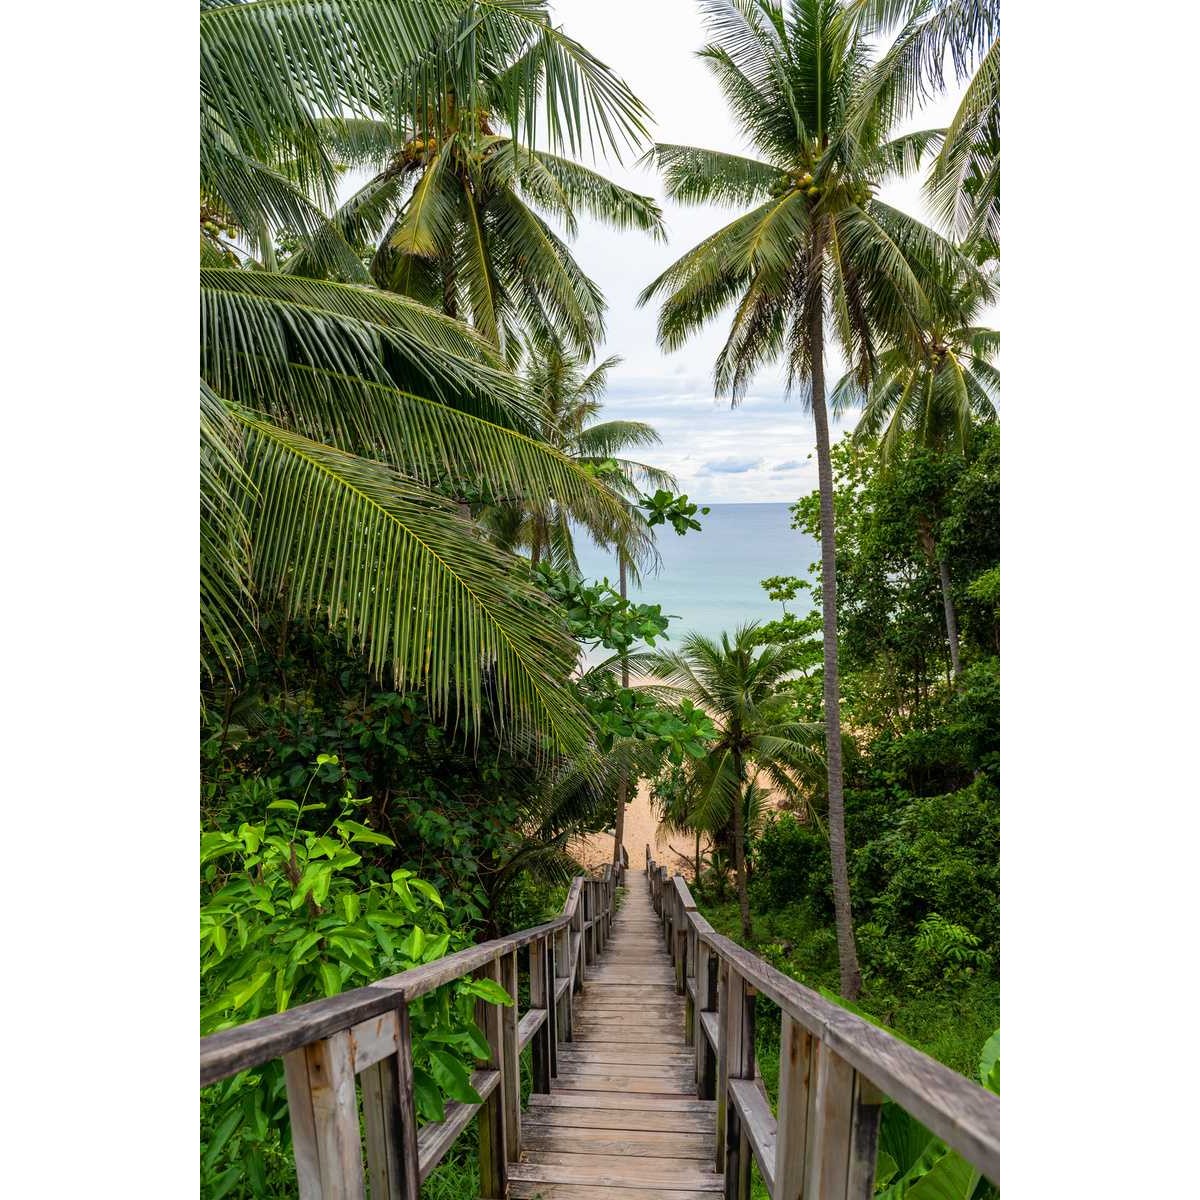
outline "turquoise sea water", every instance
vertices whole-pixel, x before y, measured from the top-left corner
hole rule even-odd
[[[644,579],[640,588],[630,588],[631,598],[662,605],[664,613],[675,616],[668,629],[671,644],[677,644],[682,633],[695,631],[712,637],[750,620],[769,621],[782,615],[781,604],[769,600],[759,581],[774,575],[794,575],[809,579],[808,566],[819,558],[818,541],[790,527],[789,505],[782,503],[712,504],[710,513],[701,519],[703,529],[679,537],[670,526],[655,529],[663,564],[658,574]],[[615,557],[594,547],[583,534],[577,538],[577,552],[585,579],[609,578],[616,587],[617,573]]]

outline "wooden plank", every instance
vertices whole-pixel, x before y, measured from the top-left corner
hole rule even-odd
[[[740,1080],[753,1085],[755,1070],[755,1010],[754,989],[735,971],[730,969],[723,995],[721,1017],[724,1069],[731,1097],[733,1082]],[[729,1105],[727,1112],[725,1147],[725,1193],[727,1200],[750,1200],[750,1166],[753,1149],[749,1130],[740,1109]]]
[[[713,932],[699,931],[702,938],[725,959],[733,963],[748,981],[871,1082],[999,1186],[1000,1160],[1000,1102],[997,1096],[884,1031],[785,976],[731,940]]]
[[[673,1200],[709,1200],[720,1193],[712,1189],[701,1191],[671,1190],[668,1194],[657,1188],[622,1187],[618,1189],[610,1187],[575,1184],[547,1184],[539,1182],[513,1181],[510,1185],[510,1197],[514,1200],[660,1200],[665,1193]]]
[[[547,975],[547,963],[544,941],[536,941],[530,945],[528,963],[530,1007],[541,1010],[547,1020],[550,1004]],[[551,1088],[551,1062],[548,1030],[545,1022],[535,1031],[532,1041],[532,1061],[533,1091],[547,1094]]]
[[[646,1093],[654,1095],[665,1094],[680,1094],[680,1086],[671,1080],[665,1080],[656,1076],[610,1075],[571,1075],[560,1077],[558,1086],[564,1091],[600,1091],[626,1093]]]
[[[519,1049],[523,1050],[538,1029],[546,1022],[546,1009],[529,1009],[520,1019],[518,1025],[518,1039]]]
[[[651,1158],[662,1157],[692,1160],[707,1164],[711,1156],[711,1136],[701,1133],[676,1133],[672,1131],[639,1131],[552,1127],[530,1127],[523,1131],[524,1145],[529,1152],[568,1152],[622,1157]]]
[[[854,1069],[825,1043],[817,1041],[814,1046],[809,1102],[804,1191],[806,1197],[841,1197],[846,1195],[854,1093]]]
[[[349,1030],[344,1030],[305,1048],[320,1175],[322,1200],[366,1200],[355,1076]]]
[[[650,1066],[692,1067],[692,1056],[690,1051],[667,1046],[632,1046],[623,1044],[580,1042],[559,1051],[560,1070],[565,1065],[591,1063],[622,1064],[642,1064]]]
[[[523,1118],[523,1133],[532,1128],[562,1128],[600,1132],[608,1130],[631,1132],[662,1132],[701,1135],[710,1154],[715,1130],[715,1119],[710,1115],[658,1109],[658,1098],[629,1097],[630,1102],[640,1101],[644,1104],[655,1104],[655,1108],[593,1108],[559,1107],[526,1111]]]
[[[389,1011],[352,1026],[349,1031],[354,1072],[360,1073],[381,1060],[395,1054],[398,1046],[398,1027],[396,1011]]]
[[[810,1081],[814,1039],[800,1024],[784,1013],[781,1018],[777,1147],[777,1197],[798,1200],[803,1195]]]
[[[490,1054],[484,1066],[500,1075],[500,1087],[484,1101],[479,1114],[478,1128],[479,1148],[479,1183],[481,1200],[505,1200],[507,1193],[507,1166],[509,1159],[507,1151],[506,1110],[504,1091],[504,1061],[503,1006],[478,1000],[476,1006],[476,1020],[489,1044]],[[503,986],[501,962],[497,959],[479,968],[475,976]],[[516,1098],[519,1112],[519,1075]]]
[[[856,1072],[854,1103],[846,1196],[848,1200],[869,1200],[874,1194],[878,1139],[883,1099],[883,1094]]]
[[[295,1162],[297,1173],[300,1200],[321,1200],[321,1187],[319,1157],[308,1077],[307,1057],[302,1047],[284,1055],[284,1066]]]
[[[419,1200],[420,1186],[417,1113],[416,1113],[410,1012],[406,1002],[402,1002],[397,1011],[398,1025],[398,1047],[396,1059],[399,1128],[398,1133],[401,1162],[401,1193],[404,1200]]]
[[[398,1070],[396,1056],[376,1061],[361,1072],[363,1111],[366,1136],[368,1175],[372,1200],[416,1200],[416,1193],[406,1194],[404,1190],[405,1165],[401,1153]],[[410,1166],[416,1170],[415,1158]]]
[[[518,997],[518,953],[514,951],[500,959],[501,985],[513,1000],[513,1005],[500,1009],[500,1018],[502,1049],[501,1064],[501,1091],[504,1114],[507,1160],[519,1161],[521,1148],[521,1090],[520,1057]]]
[[[708,1171],[687,1160],[671,1160],[639,1159],[622,1162],[589,1155],[553,1154],[531,1154],[523,1163],[513,1165],[511,1175],[512,1179],[532,1182],[589,1184],[619,1188],[656,1186],[666,1194],[679,1190],[719,1191],[719,1181]]]
[[[777,1124],[766,1097],[753,1080],[731,1079],[729,1085],[731,1099],[737,1109],[741,1129],[747,1136],[769,1195],[775,1195],[777,1132]]]

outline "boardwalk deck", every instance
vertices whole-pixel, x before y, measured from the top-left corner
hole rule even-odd
[[[684,998],[675,993],[675,977],[644,875],[630,873],[605,955],[588,972],[585,991],[576,1001],[572,1042],[558,1045],[557,1072],[550,1094],[534,1094],[521,1125],[522,1161],[509,1165],[509,1195],[515,1200],[652,1200],[706,1200],[724,1192],[724,1180],[714,1172],[715,1102],[697,1099],[694,1052],[684,1041]]]

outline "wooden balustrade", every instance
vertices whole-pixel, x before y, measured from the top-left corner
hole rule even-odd
[[[480,1197],[501,1200],[507,1193],[507,1163],[519,1160],[521,1142],[520,1053],[532,1041],[533,1091],[548,1093],[557,1071],[557,1041],[572,1039],[573,995],[585,986],[585,964],[593,962],[608,941],[618,888],[623,881],[629,858],[623,853],[619,864],[607,866],[599,877],[576,877],[560,915],[548,923],[470,948],[365,986],[201,1038],[201,1087],[277,1058],[283,1058],[300,1199],[305,1200],[365,1200],[368,1179],[371,1200],[417,1200],[422,1183],[470,1121],[479,1114]],[[410,1004],[441,987],[467,977],[495,979],[513,999],[512,1007],[478,1001],[477,1020],[491,1051],[471,1077],[483,1104],[447,1102],[444,1121],[418,1126],[414,1096]],[[522,1015],[517,1003],[521,951],[526,953],[530,1003]],[[365,1127],[365,1171],[362,1131]]]
[[[716,931],[698,911],[684,879],[657,865],[647,844],[645,868],[651,899],[686,1000],[685,1037],[694,1048],[698,1097],[717,1101],[717,1130],[713,1167],[724,1176],[728,1200],[749,1200],[751,1154],[772,1200],[868,1200],[873,1195],[877,1141],[882,1103],[889,1099],[902,1107],[999,1187],[999,1098],[907,1044],[798,983]],[[761,994],[779,1006],[781,1023],[778,1115],[773,1113],[754,1059],[755,995]]]

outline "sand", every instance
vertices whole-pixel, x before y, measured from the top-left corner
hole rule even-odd
[[[650,799],[650,781],[644,779],[639,786],[636,798],[627,805],[623,839],[632,870],[641,870],[645,863],[645,848],[648,843],[656,862],[669,868],[672,873],[680,872],[691,882],[694,874],[694,839],[689,835],[660,835],[659,823],[653,814]],[[613,860],[613,832],[607,832],[580,839],[571,845],[570,852],[587,868],[601,867]],[[708,843],[702,840],[702,851]]]

